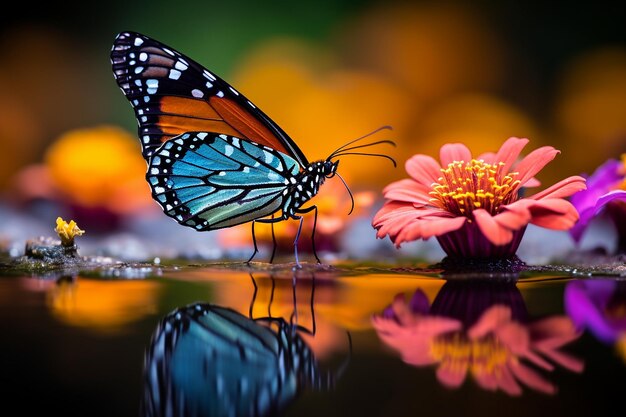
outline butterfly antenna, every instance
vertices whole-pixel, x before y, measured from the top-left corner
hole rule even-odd
[[[355,205],[354,199],[353,195],[346,182],[339,174],[340,173],[335,173],[335,175],[337,175],[344,185],[350,196],[351,200],[351,208],[348,214],[349,215],[353,212]]]
[[[334,151],[328,159],[332,158],[335,155],[339,152],[343,150],[350,145],[351,145],[357,142],[373,135],[383,130],[392,130],[392,127],[390,125],[386,125],[378,128],[360,137],[350,141],[346,143]]]
[[[344,147],[341,149],[336,151],[331,155],[341,154],[347,151],[348,151],[361,148],[369,147],[380,144],[389,144],[393,146],[396,146],[395,142],[391,140],[381,140],[377,141],[365,144],[353,146],[348,148]]]
[[[396,160],[391,157],[387,155],[384,154],[372,153],[352,152],[342,152],[340,153],[335,155],[335,157],[349,155],[355,155],[368,156],[381,157],[390,160],[395,168],[397,165]]]

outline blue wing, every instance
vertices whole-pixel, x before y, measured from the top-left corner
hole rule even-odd
[[[171,139],[156,150],[150,159],[146,177],[152,189],[153,198],[161,205],[165,214],[175,219],[181,224],[202,231],[228,227],[271,215],[281,209],[291,179],[300,171],[300,165],[292,158],[271,148],[234,137],[205,132],[188,132]]]
[[[313,354],[297,333],[292,335],[290,325],[282,319],[274,319],[275,326],[267,327],[252,320],[231,309],[208,304],[195,304],[177,309],[163,319],[153,337],[145,358],[144,379],[143,415],[150,416],[180,415],[191,416],[262,416],[277,415],[302,392],[301,388],[307,386],[307,371],[318,374],[317,363]]]

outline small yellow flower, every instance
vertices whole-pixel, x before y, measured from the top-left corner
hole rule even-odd
[[[60,217],[57,217],[56,222],[56,228],[54,229],[61,239],[62,245],[65,246],[70,246],[74,245],[74,239],[76,236],[80,236],[84,234],[84,231],[79,228],[74,220],[71,220],[69,223],[65,221]]]

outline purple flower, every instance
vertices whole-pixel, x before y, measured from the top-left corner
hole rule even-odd
[[[625,178],[626,153],[621,161],[610,159],[598,168],[587,180],[587,189],[578,192],[571,197],[571,201],[578,211],[580,215],[579,221],[570,229],[570,233],[576,242],[580,241],[591,220],[601,213],[607,213],[615,224],[618,235],[618,246],[621,252],[626,250],[626,201]]]

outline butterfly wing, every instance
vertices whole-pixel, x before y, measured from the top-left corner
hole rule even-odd
[[[293,178],[300,170],[298,162],[290,157],[269,147],[225,135],[205,132],[189,132],[169,140],[153,152],[146,177],[152,189],[153,198],[158,201],[165,213],[183,225],[202,231],[228,227],[271,215],[283,207],[284,199],[291,198],[286,191]]]
[[[282,330],[279,334],[231,309],[214,305],[197,303],[184,307],[178,308],[164,318],[153,335],[144,360],[144,395],[141,403],[142,415],[151,416],[181,415],[190,416],[261,416],[278,415],[300,392],[301,379],[291,363],[303,363],[289,350],[289,341]],[[281,319],[282,329],[289,326]]]
[[[308,165],[308,161],[300,149],[286,133],[250,101],[226,82],[191,59],[171,48],[146,36],[132,32],[122,32],[117,37],[112,47],[111,60],[115,79],[132,106],[139,124],[139,134],[142,144],[144,157],[148,160],[152,153],[164,142],[185,132],[199,131],[230,135],[252,141],[272,148],[295,159],[301,167]]]

